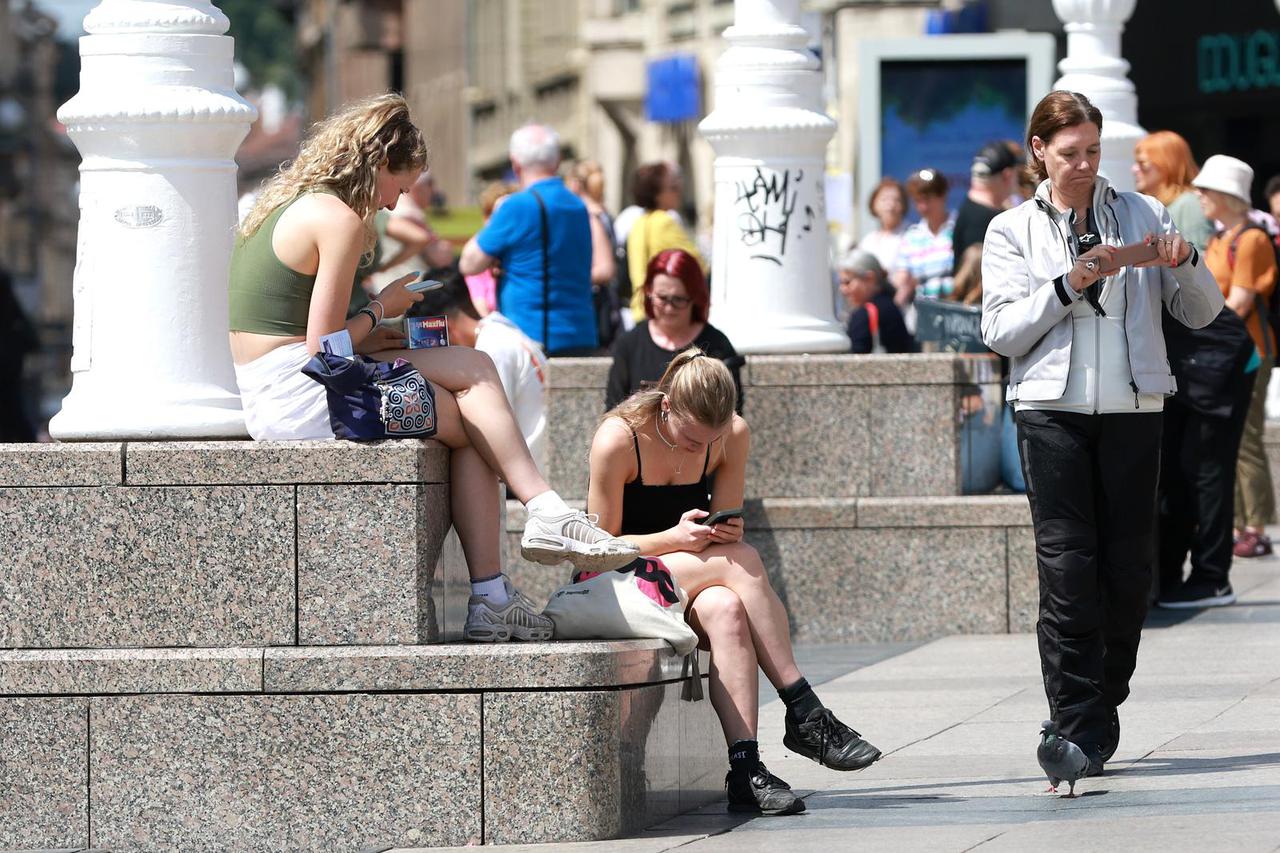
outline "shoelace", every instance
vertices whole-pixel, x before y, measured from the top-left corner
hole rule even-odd
[[[760,762],[750,775],[751,781],[758,787],[765,787],[771,785],[775,785],[790,790],[790,785],[784,781],[772,774],[764,764]]]
[[[859,733],[839,721],[829,709],[823,709],[818,718],[818,730],[822,746],[821,754],[824,759],[827,747],[829,743],[837,747],[841,747],[848,741],[849,737],[860,737]]]

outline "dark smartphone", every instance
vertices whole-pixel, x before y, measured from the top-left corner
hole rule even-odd
[[[712,514],[702,519],[697,523],[707,526],[712,526],[718,523],[735,518],[742,518],[743,514],[743,508],[737,508],[735,509],[723,510]]]
[[[1114,266],[1107,270],[1102,271],[1106,274],[1110,274],[1122,267],[1132,266],[1148,261],[1154,260],[1159,257],[1155,243],[1142,242],[1118,247],[1112,258]]]

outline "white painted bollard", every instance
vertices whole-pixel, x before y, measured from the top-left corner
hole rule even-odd
[[[209,0],[103,0],[85,19],[80,90],[57,114],[81,153],[80,220],[74,285],[72,388],[50,425],[51,436],[61,440],[237,437],[246,435],[228,342],[227,276],[236,216],[235,154],[257,112],[234,91],[232,38],[225,36],[229,21]]]
[[[734,25],[724,32],[730,46],[715,65],[715,109],[698,126],[716,152],[711,322],[727,334],[740,353],[843,352],[850,342],[833,315],[824,188],[825,149],[837,126],[822,110],[820,62],[806,50],[808,35],[799,25],[799,0],[736,0]]]
[[[1138,124],[1136,89],[1127,76],[1131,65],[1121,57],[1121,37],[1125,23],[1134,11],[1136,0],[1053,0],[1054,11],[1063,22],[1067,35],[1067,56],[1058,64],[1062,75],[1053,88],[1079,92],[1087,96],[1102,113],[1103,119],[1101,172],[1118,191],[1133,191],[1135,186],[1131,170],[1135,145],[1147,132]]]

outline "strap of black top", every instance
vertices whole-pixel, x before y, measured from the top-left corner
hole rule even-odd
[[[642,483],[642,466],[640,450],[638,444],[638,436],[634,429],[632,429],[633,443],[637,461],[637,473],[636,482]]]
[[[549,282],[549,234],[547,212],[545,204],[536,190],[530,188],[531,193],[537,201],[540,209],[543,292],[543,334],[542,334],[544,350],[549,356],[551,352],[549,334],[549,297],[550,293]]]
[[[708,445],[705,458],[704,459],[704,467],[702,473],[702,477],[705,478],[707,474],[707,472],[709,465],[711,447],[712,446]]]

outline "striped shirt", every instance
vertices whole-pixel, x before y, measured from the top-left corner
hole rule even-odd
[[[900,243],[895,268],[908,270],[917,282],[916,298],[936,299],[950,294],[954,287],[953,272],[954,268],[953,241],[955,214],[950,212],[946,221],[935,235],[923,220],[912,224],[905,232]]]

